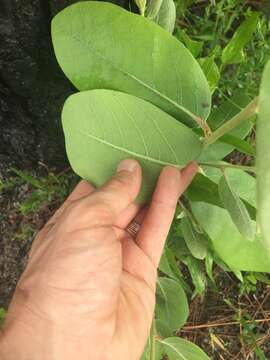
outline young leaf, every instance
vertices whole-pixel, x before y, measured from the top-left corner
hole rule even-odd
[[[110,90],[92,90],[75,94],[68,98],[63,109],[62,118],[68,157],[72,167],[76,173],[97,186],[101,185],[113,175],[118,163],[122,160],[128,158],[135,158],[140,162],[143,172],[143,182],[139,201],[144,202],[150,198],[161,169],[168,163],[179,167],[183,166],[198,156],[202,146],[198,138],[191,130],[150,103],[130,95]]]
[[[206,283],[206,279],[202,270],[200,261],[191,256],[187,256],[183,261],[188,268],[191,276],[192,278],[193,285],[195,286],[195,290],[192,295],[193,299],[197,294],[202,294],[205,290]]]
[[[232,188],[236,191],[240,198],[253,207],[256,208],[256,181],[255,177],[250,175],[246,172],[242,170],[230,168],[226,168],[226,175]],[[218,184],[222,175],[221,171],[219,169],[211,167],[203,167],[204,172],[208,179],[212,180],[214,183]],[[214,205],[221,205],[212,203]],[[204,199],[199,201],[205,201]]]
[[[182,231],[186,244],[190,251],[193,256],[198,259],[204,259],[207,253],[207,243],[204,238],[202,234],[200,234],[193,228],[192,224],[188,218],[189,217],[184,217],[181,221],[181,227]]]
[[[223,207],[223,205],[220,200],[218,191],[218,187],[216,183],[211,179],[206,176],[203,175],[198,173],[193,179],[190,186],[188,188],[186,192],[188,198],[192,201],[197,201],[201,202],[201,201],[205,202],[222,207]],[[220,173],[218,169],[216,170]]]
[[[167,278],[163,277],[159,277],[157,282],[156,303],[156,317],[164,326],[159,327],[157,322],[157,328],[158,332],[161,336],[163,335],[162,330],[165,328],[170,330],[171,334],[178,329],[181,328],[186,321],[189,314],[189,310],[186,295],[179,283],[174,280]],[[167,334],[167,329],[166,332],[165,337]]]
[[[204,43],[201,41],[196,41],[190,38],[186,32],[178,27],[177,27],[176,31],[176,35],[179,40],[185,44],[185,45],[196,59],[202,50],[203,46]]]
[[[269,168],[270,160],[270,147],[269,143],[270,135],[270,59],[264,71],[260,88],[259,105],[258,114],[256,147],[257,153],[257,161],[256,165],[257,169],[257,188],[258,210],[258,218],[261,229],[263,239],[265,246],[270,254],[270,166]]]
[[[211,92],[213,93],[216,88],[220,77],[220,73],[218,67],[215,62],[215,56],[211,56],[207,58],[202,58],[198,59],[198,60],[207,79],[210,87]]]
[[[156,17],[159,11],[163,0],[148,0],[147,2],[146,11],[147,17],[152,20]]]
[[[175,5],[173,0],[163,0],[161,6],[157,15],[154,20],[157,23],[166,30],[171,34],[174,30],[176,18],[176,10]]]
[[[259,235],[256,235],[255,241],[248,241],[241,235],[232,221],[231,218],[226,210],[216,206],[200,202],[194,202],[192,205],[192,210],[194,215],[204,230],[208,235],[212,242],[215,250],[218,255],[232,270],[266,272],[270,272],[270,256],[268,255]]]
[[[177,119],[190,125],[196,125],[197,116],[206,119],[209,113],[211,105],[211,96],[207,81],[199,65],[184,45],[178,41],[166,31],[152,21],[142,16],[128,12],[122,8],[110,3],[93,1],[87,1],[74,4],[66,8],[55,16],[52,22],[52,39],[57,59],[64,73],[79,90],[100,89],[114,89],[137,96],[154,104]]]
[[[168,355],[169,359],[170,360],[210,360],[208,356],[196,345],[186,340],[182,339],[178,337],[171,337],[163,340],[159,340],[163,346],[164,352]]]
[[[249,240],[254,240],[256,229],[245,206],[236,192],[233,190],[225,173],[220,179],[218,187],[220,196],[225,208],[227,209],[230,215],[232,220],[236,226],[238,230],[243,236]]]
[[[225,64],[229,64],[241,62],[244,58],[244,54],[243,50],[245,45],[249,42],[252,36],[256,29],[259,19],[259,13],[253,12],[238,28],[235,32],[232,38],[227,45],[223,50],[222,55],[222,62]]]

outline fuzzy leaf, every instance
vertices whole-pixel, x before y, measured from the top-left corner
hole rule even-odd
[[[264,243],[270,255],[270,166],[269,168],[270,160],[270,145],[269,141],[270,137],[270,59],[265,68],[263,75],[260,89],[258,113],[257,132],[257,140],[256,138],[257,146],[257,161],[256,165],[257,169],[257,190],[258,212],[258,218]]]
[[[174,30],[176,18],[176,10],[175,5],[173,0],[163,0],[161,6],[157,15],[154,20],[157,23],[166,30],[171,34]]]
[[[168,355],[169,359],[170,360],[210,360],[208,356],[196,345],[184,339],[182,339],[178,337],[172,337],[160,341],[163,346],[164,352]]]
[[[156,17],[159,11],[163,0],[148,0],[147,2],[146,13],[148,18],[152,20]]]
[[[243,271],[247,271],[270,272],[270,256],[268,255],[259,235],[257,235],[254,241],[248,241],[241,235],[232,221],[231,218],[226,210],[216,206],[205,203],[196,202],[192,204],[192,210],[194,215],[204,230],[208,235],[212,242],[215,250],[220,258],[234,271],[238,270]]]
[[[96,186],[100,186],[113,175],[118,163],[122,160],[128,158],[137,159],[141,164],[143,172],[143,181],[140,199],[141,203],[149,200],[160,172],[164,165],[169,164],[181,167],[197,157],[201,150],[202,146],[197,136],[188,128],[150,103],[130,95],[110,90],[93,90],[74,94],[68,98],[63,109],[62,118],[68,157],[72,167],[76,173]]]
[[[157,299],[156,308],[156,319],[159,320],[162,326],[158,327],[158,321],[157,325],[158,334],[167,336],[167,329],[165,334],[161,333],[164,328],[169,329],[170,333],[173,334],[173,332],[181,328],[186,321],[189,314],[188,304],[186,295],[180,284],[175,280],[163,277],[160,277],[157,282],[157,290],[156,295]]]
[[[253,240],[255,236],[256,229],[255,225],[252,221],[248,212],[244,204],[240,198],[237,194],[233,189],[230,184],[228,178],[225,173],[220,179],[218,187],[220,196],[225,208],[226,208],[230,215],[232,220],[236,226],[238,230],[243,236],[249,240]]]
[[[69,6],[55,16],[52,22],[52,39],[57,59],[64,73],[80,91],[92,89],[110,89],[117,90],[137,96],[154,104],[177,119],[190,125],[196,125],[192,118],[196,115],[206,120],[211,106],[211,95],[207,81],[199,65],[185,46],[163,29],[152,21],[142,16],[128,12],[122,8],[110,3],[91,1],[84,1]]]
[[[204,238],[202,234],[200,234],[193,228],[192,224],[189,219],[186,217],[181,220],[181,227],[182,231],[186,244],[190,251],[193,256],[198,259],[204,259],[207,253],[207,243]]]

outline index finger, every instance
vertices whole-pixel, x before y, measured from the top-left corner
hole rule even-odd
[[[159,262],[167,236],[173,219],[178,199],[185,190],[191,181],[197,170],[197,163],[191,163],[182,171],[170,166],[166,166],[161,173],[148,211],[136,240],[138,245],[152,261],[155,266],[158,267]]]

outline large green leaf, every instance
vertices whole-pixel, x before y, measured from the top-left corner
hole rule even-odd
[[[257,187],[258,209],[258,217],[265,246],[267,247],[269,254],[270,252],[270,60],[266,66],[263,74],[260,91],[257,130],[257,165]]]
[[[209,360],[209,358],[199,347],[192,343],[184,339],[182,339],[178,337],[173,337],[162,340],[159,340],[163,346],[164,352],[168,355],[169,359],[170,360]]]
[[[226,210],[216,206],[205,203],[194,202],[192,205],[193,212],[199,222],[212,241],[215,249],[220,258],[233,270],[270,272],[270,257],[267,253],[265,248],[262,243],[260,236],[256,236],[255,240],[251,242],[246,240],[239,232],[230,217]]]
[[[227,45],[223,50],[222,55],[222,63],[227,64],[237,63],[243,61],[244,57],[243,51],[244,47],[250,40],[253,34],[256,29],[259,19],[259,13],[253,12],[238,28],[235,32],[232,38]]]
[[[157,329],[158,333],[162,336],[168,336],[167,330],[172,335],[174,331],[178,330],[185,323],[187,319],[189,314],[189,310],[187,298],[185,293],[180,284],[175,280],[163,277],[159,277],[157,282],[156,303],[156,308],[155,310],[157,322]],[[166,329],[166,334],[164,334],[164,329]]]
[[[140,200],[147,201],[150,197],[161,169],[167,164],[175,165],[181,167],[197,157],[201,150],[202,145],[197,136],[188,128],[150,103],[130,95],[110,90],[92,90],[71,95],[66,102],[63,109],[62,118],[68,157],[72,167],[77,174],[99,187],[113,175],[118,164],[122,159],[131,158],[139,159],[143,172],[143,181]]]
[[[221,177],[218,186],[220,197],[225,207],[228,211],[230,215],[232,220],[236,226],[238,230],[245,238],[249,240],[253,240],[255,236],[256,229],[256,225],[251,219],[247,209],[242,201],[238,195],[233,189],[225,172]]]
[[[211,102],[210,90],[205,77],[199,65],[185,46],[158,25],[143,16],[131,13],[115,5],[109,3],[92,1],[86,1],[77,3],[66,8],[55,16],[52,22],[52,36],[54,48],[58,62],[66,75],[79,90],[98,89],[102,88],[118,90],[135,95],[151,102],[181,121],[194,125],[193,114],[205,119],[209,114]]]
[[[181,227],[182,231],[186,244],[190,251],[193,256],[198,259],[204,259],[207,253],[207,242],[202,234],[198,233],[187,216],[181,220]]]

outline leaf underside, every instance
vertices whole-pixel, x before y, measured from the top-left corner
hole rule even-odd
[[[102,88],[118,90],[140,97],[154,104],[177,119],[190,125],[195,125],[193,120],[194,114],[206,120],[210,111],[211,103],[211,95],[207,81],[199,65],[184,45],[159,26],[150,20],[139,15],[131,13],[115,5],[109,3],[92,1],[85,1],[69,6],[55,16],[52,22],[52,38],[56,57],[64,73],[79,90],[98,89]],[[128,23],[128,32],[126,27]]]
[[[129,158],[137,159],[142,167],[143,179],[139,202],[144,202],[149,200],[160,172],[165,165],[173,165],[181,168],[191,161],[198,157],[202,149],[202,145],[198,137],[188,128],[150,103],[130,95],[110,90],[91,90],[70,96],[63,107],[62,119],[68,157],[72,167],[77,174],[97,186],[101,185],[113,175],[119,162],[124,159]]]

